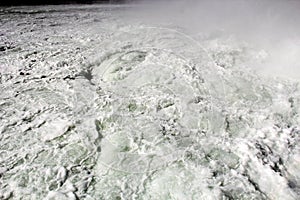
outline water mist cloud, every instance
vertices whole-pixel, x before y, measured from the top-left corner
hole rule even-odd
[[[264,52],[264,64],[257,63],[252,67],[269,76],[283,76],[291,78],[300,78],[300,48],[300,1],[288,0],[277,0],[273,1],[269,0],[265,0],[261,1],[257,0],[252,1],[240,0],[227,0],[223,1],[215,0],[210,1],[206,0],[191,0],[177,1],[138,1],[142,6],[130,16],[139,19],[143,18],[148,23],[150,22],[164,24],[172,24],[183,28],[191,33],[206,35],[211,38],[217,35],[224,37],[233,37],[241,41],[246,42],[253,47]]]

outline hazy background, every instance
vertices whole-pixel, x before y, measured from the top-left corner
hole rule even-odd
[[[265,75],[272,76],[281,76],[300,79],[300,1],[296,0],[201,0],[180,0],[158,1],[145,0],[143,1],[135,1],[145,5],[136,10],[132,17],[141,18],[148,22],[165,23],[172,23],[184,28],[190,32],[195,34],[199,33],[213,36],[217,35],[221,37],[232,37],[242,42],[246,42],[261,51],[264,58],[264,63],[257,63],[254,67]]]

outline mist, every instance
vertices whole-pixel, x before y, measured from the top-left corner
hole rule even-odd
[[[206,0],[158,1],[148,1],[146,0],[137,2],[140,7],[129,14],[130,18],[139,20],[143,19],[145,23],[150,23],[163,25],[168,24],[182,28],[194,37],[201,36],[207,39],[224,38],[232,38],[240,43],[246,43],[250,48],[254,48],[258,52],[262,52],[263,62],[256,62],[249,59],[249,65],[263,75],[274,77],[282,77],[296,79],[300,79],[300,11],[300,1],[288,0],[277,0],[273,1],[269,0],[255,0],[251,1],[241,0],[227,0],[223,1],[215,0],[210,1]]]

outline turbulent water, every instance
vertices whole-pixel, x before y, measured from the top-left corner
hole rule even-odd
[[[249,199],[295,200],[300,198],[300,155],[299,151],[300,133],[300,89],[299,82],[283,79],[273,79],[259,76],[251,68],[249,60],[262,64],[266,53],[231,37],[196,35],[175,24],[165,24],[145,23],[136,19],[129,22],[124,16],[129,6],[91,6],[14,7],[0,9],[0,158],[0,199],[127,199],[198,199]]]

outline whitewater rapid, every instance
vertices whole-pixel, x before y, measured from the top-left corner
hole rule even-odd
[[[147,24],[138,20],[130,21],[123,17],[124,13],[130,6],[104,5],[76,6],[63,6],[0,8],[0,55],[0,199],[152,199],[205,199],[250,199],[295,200],[300,198],[300,155],[299,151],[300,133],[300,89],[299,82],[282,78],[268,78],[258,75],[250,65],[254,63],[262,63],[267,54],[264,50],[254,48],[249,44],[230,37],[195,35],[174,24]]]

